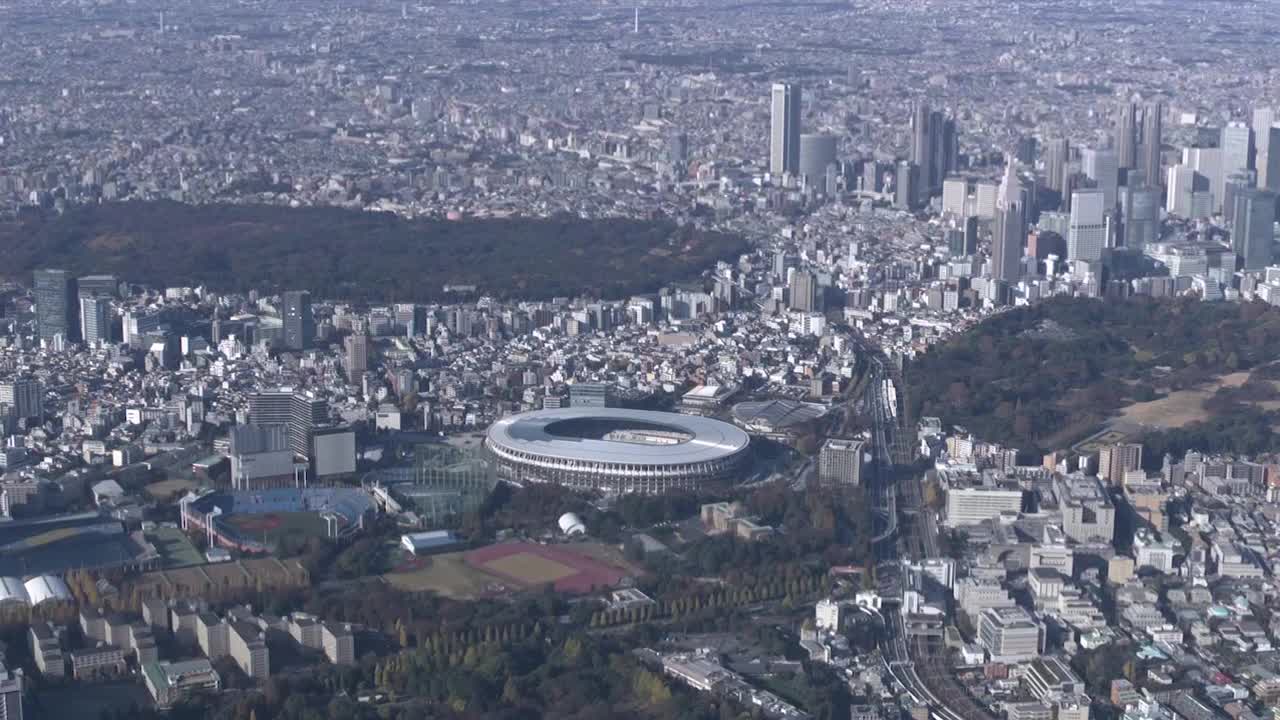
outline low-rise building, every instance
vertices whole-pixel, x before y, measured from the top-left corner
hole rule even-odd
[[[36,622],[31,625],[28,633],[31,651],[36,666],[46,678],[60,678],[65,676],[65,658],[62,648],[62,629],[49,622]]]
[[[325,623],[322,627],[322,639],[323,649],[328,660],[334,664],[355,664],[355,637],[351,624],[339,623]]]
[[[74,677],[78,680],[94,680],[115,677],[125,672],[126,667],[124,650],[116,645],[100,644],[94,647],[78,650],[71,652],[71,663]]]
[[[1012,663],[1029,661],[1037,657],[1044,651],[1045,627],[1019,606],[1009,608],[989,608],[979,616],[978,633],[979,642],[986,650],[993,662]]]
[[[153,661],[142,664],[144,681],[158,707],[167,708],[180,701],[188,699],[194,695],[207,692],[217,692],[221,687],[221,678],[208,659],[194,659],[179,662]]]
[[[269,677],[269,654],[264,635],[259,628],[247,622],[240,621],[230,624],[229,641],[229,653],[247,676],[263,681]]]

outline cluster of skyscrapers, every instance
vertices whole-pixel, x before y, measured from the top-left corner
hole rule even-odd
[[[829,195],[835,193],[835,179],[838,157],[838,140],[836,135],[828,133],[802,133],[802,87],[794,83],[774,83],[771,92],[771,116],[769,172],[777,178],[792,177],[805,184],[821,187]]]

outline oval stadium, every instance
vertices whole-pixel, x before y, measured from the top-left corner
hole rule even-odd
[[[730,480],[748,454],[749,436],[733,425],[709,418],[662,412],[598,407],[535,410],[501,419],[489,428],[485,446],[495,461],[498,478],[515,484],[548,483],[615,493],[661,493],[673,490],[694,490],[706,484]]]

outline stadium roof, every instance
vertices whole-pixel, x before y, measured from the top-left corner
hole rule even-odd
[[[29,598],[21,580],[15,577],[8,576],[0,577],[0,603],[12,602],[29,603]]]
[[[49,575],[42,575],[30,579],[24,585],[31,604],[35,606],[47,601],[59,601],[70,600],[72,596],[66,583],[60,577]]]
[[[10,576],[0,576],[0,603],[14,602],[33,605],[38,605],[47,601],[64,601],[72,599],[68,586],[60,577],[49,575],[43,575],[30,578],[24,583],[18,578]]]
[[[616,408],[579,407],[539,410],[507,417],[493,424],[488,431],[487,441],[507,449],[525,452],[544,457],[602,463],[676,465],[715,461],[734,455],[749,446],[749,436],[734,426],[714,419],[670,413]],[[552,426],[566,421],[589,422],[593,420],[626,432],[629,423],[640,433],[658,431],[679,433],[688,437],[675,441],[649,443],[555,434]]]
[[[782,399],[780,400],[750,401],[737,404],[732,411],[734,418],[739,422],[752,428],[760,428],[772,431],[782,430],[820,417],[828,411],[824,406],[812,403],[805,403],[793,400]]]

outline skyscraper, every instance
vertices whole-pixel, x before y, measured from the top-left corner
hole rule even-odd
[[[789,290],[790,300],[790,309],[807,312],[817,310],[817,304],[818,291],[816,279],[812,273],[806,271],[798,270],[791,274]]]
[[[348,335],[345,341],[345,364],[348,380],[354,383],[368,370],[368,336],[362,333]]]
[[[1010,283],[1017,283],[1021,275],[1021,259],[1023,255],[1023,243],[1026,237],[1026,226],[1025,207],[1021,183],[1016,174],[1013,160],[1010,156],[1006,161],[1006,172],[997,194],[991,258],[992,276],[995,280]]]
[[[1208,187],[1203,188],[1208,191],[1212,199],[1210,213],[1222,210],[1223,194],[1223,153],[1221,148],[1188,147],[1183,149],[1183,164],[1190,166],[1195,172],[1204,177]]]
[[[114,275],[106,274],[81,276],[77,281],[78,292],[83,296],[88,295],[112,297],[119,297],[119,281]]]
[[[837,137],[831,134],[821,133],[808,133],[800,135],[799,174],[805,178],[807,184],[820,187],[825,176],[828,165],[837,162]]]
[[[1258,187],[1266,189],[1274,189],[1269,183],[1280,183],[1280,168],[1274,171],[1269,167],[1273,164],[1280,165],[1280,148],[1273,144],[1272,131],[1276,118],[1275,108],[1267,107],[1254,108],[1251,124],[1255,145],[1255,167],[1258,172]],[[1280,140],[1280,136],[1275,139]]]
[[[282,313],[285,349],[299,351],[309,349],[314,344],[315,326],[309,291],[286,291],[282,297]]]
[[[1118,184],[1119,172],[1118,157],[1114,151],[1085,148],[1082,152],[1082,170],[1089,179],[1094,182],[1097,188],[1103,191],[1105,207],[1109,210],[1115,207],[1118,200]]]
[[[771,98],[770,173],[779,176],[785,173],[798,174],[799,168],[802,93],[800,85],[792,83],[776,83],[772,85]]]
[[[1129,100],[1121,104],[1117,123],[1115,148],[1120,169],[1131,169],[1137,167],[1137,141],[1138,127],[1137,123],[1138,109],[1136,103]]]
[[[1273,247],[1275,239],[1274,224],[1276,213],[1276,193],[1265,190],[1249,188],[1236,193],[1234,199],[1235,206],[1232,239],[1233,249],[1237,256],[1243,259],[1243,269],[1248,270],[1262,270],[1273,262]]]
[[[1253,130],[1256,149],[1255,164],[1258,175],[1258,187],[1274,191],[1280,190],[1280,128],[1275,125],[1274,111],[1270,108],[1255,110]]]
[[[39,381],[31,378],[20,378],[0,384],[0,404],[8,405],[10,414],[17,418],[43,420],[43,387]]]
[[[1161,168],[1162,146],[1162,124],[1164,107],[1162,102],[1149,103],[1144,109],[1143,116],[1143,134],[1142,153],[1140,169],[1145,171],[1148,184],[1155,186],[1162,182]]]
[[[1062,193],[1065,188],[1065,180],[1066,170],[1070,161],[1070,147],[1067,138],[1055,138],[1045,143],[1045,187],[1056,192]]]
[[[935,118],[927,103],[920,101],[913,105],[911,125],[912,132],[911,161],[919,167],[919,177],[922,184],[927,186],[931,183],[934,171],[935,153],[939,148],[935,147],[933,131]]]
[[[895,184],[895,194],[894,203],[896,207],[903,209],[911,209],[917,206],[920,195],[920,181],[921,175],[919,165],[905,160],[898,163]]]
[[[79,313],[76,282],[66,270],[44,269],[34,271],[34,292],[36,307],[37,332],[42,340],[50,340],[60,335],[66,342],[77,342],[80,338],[78,317]]]
[[[1225,209],[1226,197],[1225,187],[1227,178],[1235,174],[1250,170],[1250,160],[1253,154],[1253,140],[1251,128],[1240,122],[1231,122],[1222,128],[1220,142],[1221,153],[1222,157],[1220,175],[1217,179],[1219,184],[1213,190],[1218,201]]]
[[[935,163],[935,176],[932,183],[932,190],[939,190],[945,178],[959,170],[959,131],[955,119],[951,117],[942,118],[940,135],[941,152],[936,155],[939,161]]]
[[[1206,178],[1198,173],[1191,167],[1185,164],[1179,164],[1168,169],[1167,176],[1166,206],[1170,214],[1183,218],[1196,218],[1194,202],[1195,194],[1198,191],[1208,191],[1208,184]]]
[[[1103,193],[1097,189],[1084,189],[1075,191],[1072,200],[1067,246],[1068,259],[1072,261],[1080,260],[1095,261],[1101,260],[1106,241],[1105,209]]]
[[[1127,184],[1121,193],[1123,244],[1125,248],[1138,251],[1159,240],[1159,224],[1160,190],[1143,181]],[[1138,179],[1136,173],[1131,178]]]
[[[82,292],[79,301],[80,322],[83,333],[83,339],[86,344],[93,345],[109,343],[112,335],[111,328],[112,317],[108,298]]]
[[[315,429],[328,421],[328,409],[326,401],[309,393],[297,392],[288,387],[256,393],[248,397],[249,425],[286,425],[288,433],[290,448],[298,455],[310,457],[313,451],[311,445]]]

